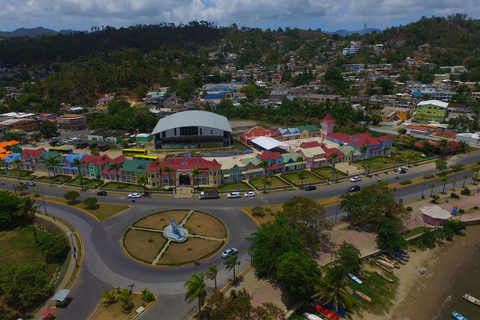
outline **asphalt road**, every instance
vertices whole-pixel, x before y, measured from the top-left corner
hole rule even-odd
[[[345,193],[349,186],[357,184],[363,187],[376,182],[380,179],[393,183],[407,179],[411,179],[437,171],[433,162],[417,167],[413,166],[404,174],[398,174],[391,171],[387,174],[383,173],[356,183],[346,182],[320,187],[316,190],[307,192],[302,190],[259,195],[253,198],[197,200],[199,198],[185,199],[161,198],[142,198],[133,203],[124,195],[109,195],[100,201],[131,204],[131,208],[107,220],[101,222],[82,211],[56,203],[47,202],[47,214],[52,214],[65,220],[76,228],[82,239],[84,257],[78,278],[69,296],[73,298],[66,307],[57,310],[58,319],[87,319],[100,302],[102,292],[118,286],[124,288],[134,283],[134,291],[139,292],[147,288],[159,297],[158,301],[142,315],[141,319],[186,319],[197,307],[197,303],[186,304],[184,297],[185,288],[183,284],[191,274],[206,270],[209,265],[216,263],[219,270],[217,280],[219,288],[225,285],[232,276],[231,272],[226,274],[220,254],[216,254],[202,262],[200,266],[191,265],[174,268],[166,268],[150,266],[131,259],[126,255],[121,247],[121,235],[132,223],[149,214],[170,209],[190,209],[204,211],[214,215],[223,220],[229,230],[226,248],[235,247],[239,249],[241,265],[237,269],[237,273],[249,265],[248,247],[250,246],[249,233],[255,232],[257,227],[254,221],[240,209],[247,206],[282,204],[295,195],[300,195],[315,199],[339,196]],[[396,197],[408,201],[420,198],[424,183],[400,187],[395,191]],[[465,164],[473,163],[479,159],[479,151],[465,155],[459,155],[449,161]],[[38,184],[44,195],[62,197],[66,190],[59,188],[46,186]],[[442,192],[443,185],[437,178],[427,181],[424,193],[427,197],[432,190],[427,185],[433,182],[436,186],[434,192]],[[461,187],[463,180],[461,176],[465,174],[471,179],[471,173],[450,174],[449,181],[454,177],[457,181],[457,190]],[[334,218],[336,211],[336,205],[327,207],[327,216]],[[12,182],[5,181],[4,189],[13,190]],[[345,214],[339,208],[337,219],[342,218]],[[213,286],[213,282],[207,280],[207,284]],[[449,182],[447,189],[452,187]]]

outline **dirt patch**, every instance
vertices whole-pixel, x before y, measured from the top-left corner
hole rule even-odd
[[[194,212],[187,221],[184,227],[188,229],[190,233],[205,236],[218,238],[222,239],[226,237],[226,230],[223,224],[218,219],[207,214],[198,212]]]
[[[170,224],[170,218],[173,217],[176,222],[180,224],[181,222],[189,212],[188,210],[179,210],[177,211],[171,211],[155,214],[148,217],[134,224],[133,226],[138,227],[151,228],[155,229],[162,230],[168,225]]]
[[[161,233],[145,231],[135,230],[129,230],[125,238],[124,244],[129,253],[134,257],[143,261],[152,262],[158,254],[167,241]]]
[[[224,241],[217,241],[201,239],[192,238],[188,238],[185,242],[181,243],[172,243],[161,258],[158,263],[159,265],[164,264],[179,264],[200,259],[219,249],[223,245]]]

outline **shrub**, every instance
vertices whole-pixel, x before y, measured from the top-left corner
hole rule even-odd
[[[460,198],[456,193],[451,193],[451,196],[449,197],[457,199]]]
[[[477,206],[472,207],[476,210],[478,210],[480,208]]]
[[[428,174],[427,177],[427,179],[431,179],[436,177],[436,175],[434,174]]]
[[[252,209],[252,215],[255,217],[261,217],[261,218],[265,216],[264,208],[259,206],[257,206]]]
[[[410,206],[408,206],[407,209],[407,211],[411,211],[414,209]]]
[[[433,195],[432,198],[433,199],[429,202],[433,203],[437,203],[437,200],[441,197],[438,195]]]
[[[456,165],[451,165],[450,168],[454,171],[459,172],[457,171],[462,171],[464,169],[464,165],[460,164],[454,164]]]
[[[448,228],[450,228],[453,232],[458,233],[458,232],[466,229],[466,225],[465,222],[458,220],[447,220],[443,222],[443,227]],[[461,209],[458,211],[462,210],[464,209]]]
[[[469,196],[471,193],[470,189],[466,188],[464,188],[461,192],[462,195],[466,195]]]
[[[44,238],[39,241],[42,247],[42,251],[47,263],[61,263],[65,261],[69,251],[70,251],[70,247],[68,239],[62,236],[58,236],[50,234],[47,234]]]
[[[457,211],[461,214],[464,214],[465,212],[465,210],[464,209],[460,209]]]
[[[412,180],[404,180],[399,182],[400,185],[405,185],[413,183],[412,182]]]
[[[437,239],[437,236],[435,232],[425,232],[422,238],[422,243],[427,247],[432,247],[435,243]]]

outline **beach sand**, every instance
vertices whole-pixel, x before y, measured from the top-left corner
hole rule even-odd
[[[452,283],[458,271],[473,252],[478,250],[480,243],[480,237],[477,236],[480,232],[480,226],[470,226],[464,231],[464,235],[456,235],[452,241],[443,240],[444,245],[423,251],[409,252],[411,259],[406,265],[395,271],[395,273],[401,281],[397,292],[395,305],[388,314],[380,316],[369,314],[363,314],[363,319],[375,320],[386,319],[399,319],[403,320],[430,319],[434,318],[439,312],[448,296],[452,294],[454,290]],[[423,276],[418,272],[423,268],[427,269]]]

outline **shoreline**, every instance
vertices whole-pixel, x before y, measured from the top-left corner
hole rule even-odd
[[[387,318],[392,319],[412,320],[417,319],[434,319],[442,315],[442,311],[449,298],[455,293],[454,283],[463,265],[471,259],[473,253],[477,251],[480,244],[480,238],[475,236],[480,233],[480,225],[466,227],[463,235],[455,235],[452,241],[444,241],[444,245],[422,251],[410,252],[411,260],[394,273],[399,277],[400,282],[395,299],[396,301],[388,314],[381,315],[363,314],[364,319],[378,320]],[[419,271],[423,268],[427,270],[422,276]]]

